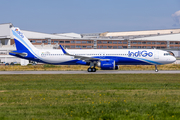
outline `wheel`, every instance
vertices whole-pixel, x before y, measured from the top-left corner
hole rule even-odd
[[[155,72],[158,72],[157,65],[155,65]]]
[[[87,69],[88,72],[92,72],[92,69],[90,68]]]
[[[96,72],[96,68],[88,68],[87,71],[90,72]]]
[[[96,72],[96,68],[92,68],[92,72]]]

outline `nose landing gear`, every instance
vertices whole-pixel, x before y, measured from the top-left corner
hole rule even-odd
[[[155,65],[155,72],[158,72],[157,65]]]

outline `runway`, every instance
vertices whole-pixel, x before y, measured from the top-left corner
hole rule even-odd
[[[95,72],[79,71],[0,71],[0,73],[1,75],[6,74],[180,74],[180,71],[161,71],[157,72],[153,71],[118,71],[120,70],[114,71],[116,70],[108,71],[110,70],[106,71],[99,70]]]

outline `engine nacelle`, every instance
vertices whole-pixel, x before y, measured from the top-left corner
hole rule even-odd
[[[116,66],[115,64],[115,60],[107,60],[103,61],[99,61],[97,64],[97,66],[101,68],[103,70],[117,70],[118,68],[117,64]]]

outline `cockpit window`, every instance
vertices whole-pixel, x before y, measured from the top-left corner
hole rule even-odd
[[[164,56],[168,56],[172,54],[169,53],[164,53]]]

